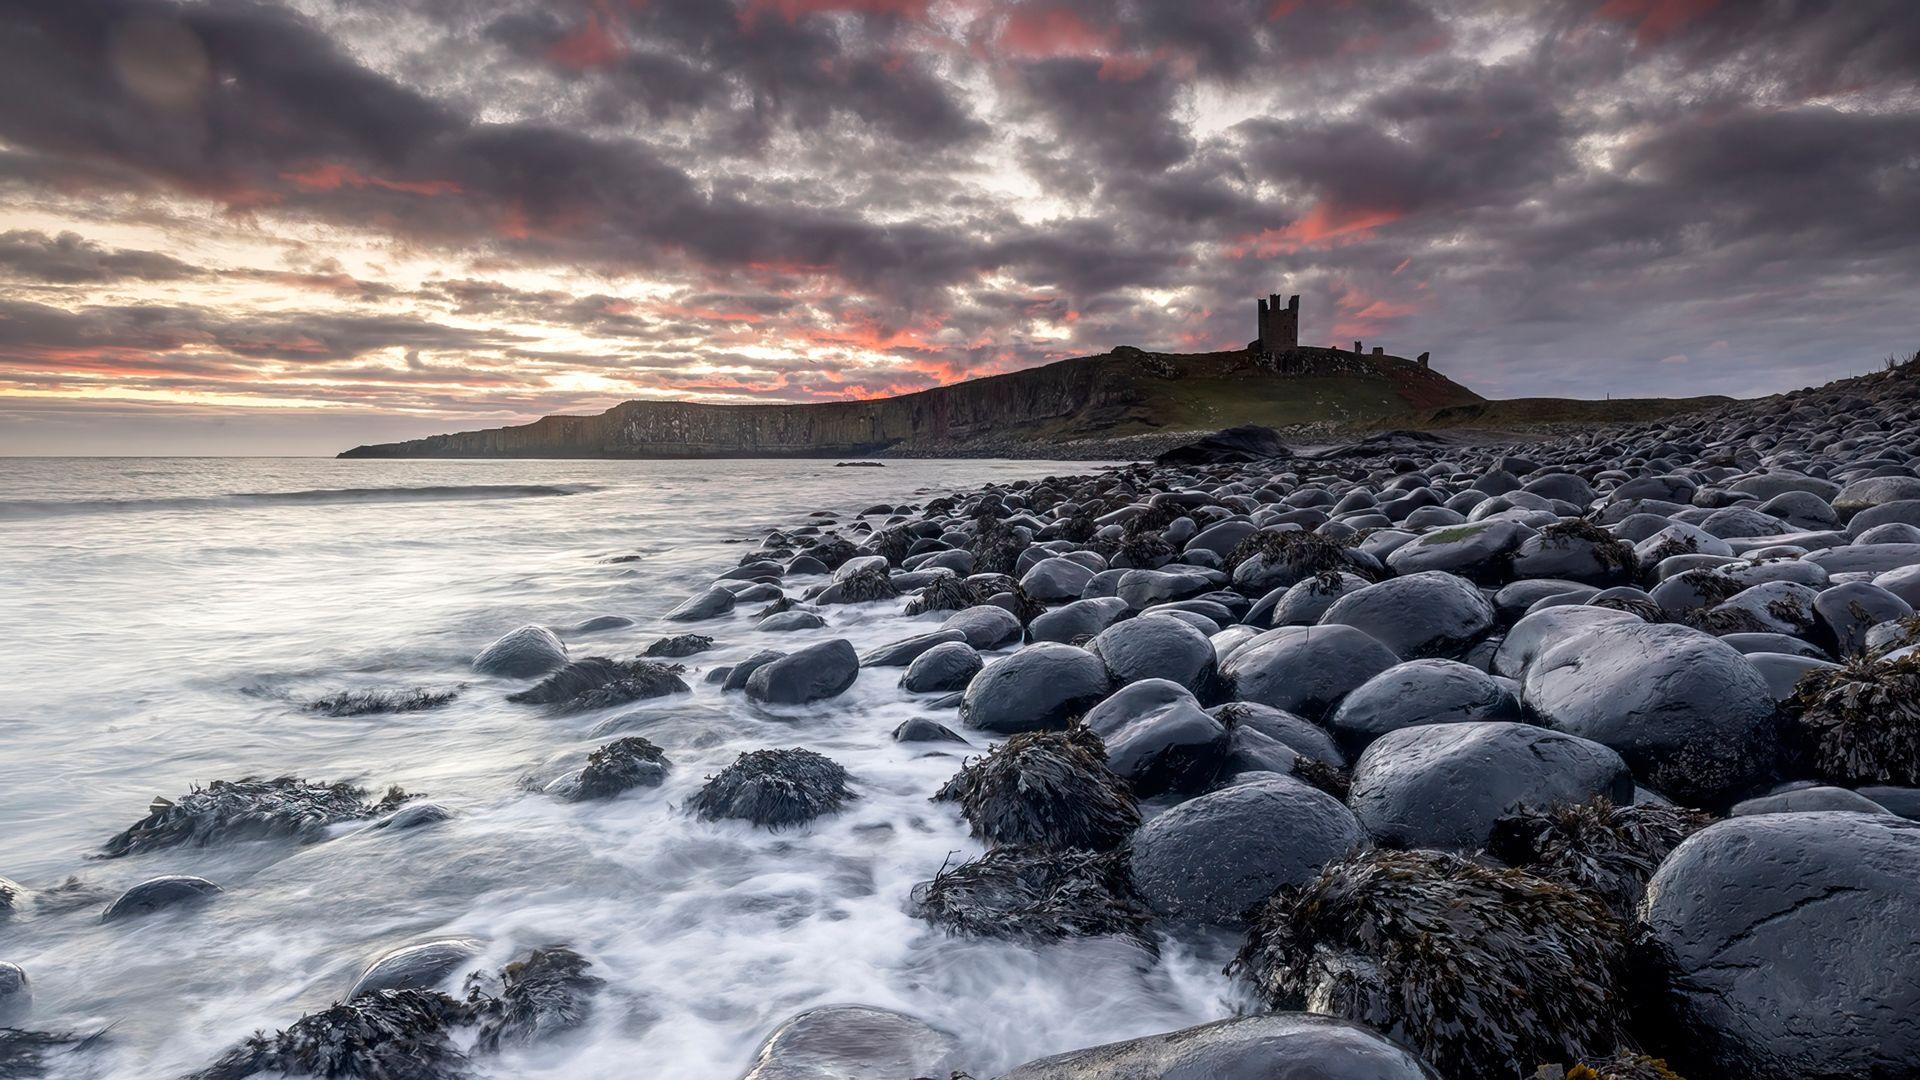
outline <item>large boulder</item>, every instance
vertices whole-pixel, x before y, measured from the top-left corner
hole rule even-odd
[[[102,922],[111,922],[130,917],[145,916],[162,910],[204,903],[224,891],[218,884],[200,877],[187,875],[163,875],[143,881],[129,888],[111,903],[103,913]]]
[[[1461,576],[1480,584],[1497,585],[1510,579],[1512,561],[1522,543],[1534,533],[1532,529],[1513,521],[1490,520],[1436,529],[1396,548],[1386,559],[1386,565],[1396,574],[1409,575],[1431,571],[1443,571]]]
[[[1365,831],[1352,813],[1337,798],[1290,777],[1257,774],[1185,802],[1152,819],[1134,833],[1132,875],[1138,892],[1155,910],[1172,919],[1210,925],[1239,926],[1245,913],[1279,887],[1306,883],[1325,864],[1343,857],[1365,844]]]
[[[1327,726],[1347,754],[1358,754],[1379,737],[1390,732],[1420,725],[1520,719],[1521,711],[1518,701],[1502,682],[1472,666],[1452,660],[1424,659],[1399,664],[1382,672],[1351,692],[1327,719]]]
[[[1920,1059],[1920,983],[1909,960],[1920,951],[1920,824],[1888,815],[1817,811],[1732,818],[1692,835],[1664,861],[1649,883],[1642,917],[1665,977],[1666,993],[1657,999],[1675,1028],[1668,1056],[1685,1075],[1787,1080],[1811,1077],[1910,1077]]]
[[[507,633],[484,648],[472,661],[472,669],[481,674],[513,678],[535,678],[546,674],[566,664],[568,660],[566,646],[553,631],[543,626],[527,625]]]
[[[1061,557],[1044,558],[1033,565],[1021,578],[1020,585],[1034,599],[1044,602],[1054,602],[1078,599],[1093,576],[1094,571],[1080,562]]]
[[[974,676],[980,672],[984,663],[978,652],[964,641],[942,643],[915,658],[900,680],[901,687],[911,692],[950,692],[964,689]]]
[[[1520,680],[1543,652],[1593,627],[1608,624],[1641,624],[1643,620],[1630,612],[1604,607],[1570,605],[1545,608],[1531,612],[1516,622],[1504,637],[1494,654],[1491,673]]]
[[[1255,702],[1317,720],[1339,704],[1352,690],[1401,661],[1393,651],[1363,631],[1344,624],[1318,627],[1294,627],[1271,630],[1234,651],[1220,670],[1235,699]]]
[[[478,960],[484,949],[482,941],[465,937],[450,937],[417,942],[391,949],[374,959],[357,978],[348,993],[349,1000],[384,990],[432,990],[438,988],[460,969]]]
[[[1779,751],[1773,696],[1766,681],[1739,652],[1705,633],[1673,624],[1648,624],[1636,622],[1596,625],[1546,650],[1526,672],[1523,695],[1527,705],[1551,727],[1610,746],[1625,759],[1641,783],[1684,803],[1722,808],[1767,780]]]
[[[1107,695],[1111,685],[1104,662],[1086,650],[1057,643],[1036,643],[988,666],[968,684],[961,706],[962,721],[971,727],[1000,734],[1061,728]]]
[[[1043,613],[1034,618],[1027,630],[1032,640],[1074,644],[1094,637],[1132,611],[1126,601],[1114,596],[1081,599]]]
[[[1434,1073],[1415,1055],[1367,1027],[1339,1019],[1305,1013],[1283,1012],[1224,1020],[1202,1026],[1069,1052],[1030,1062],[1002,1075],[998,1080],[1437,1080]]]
[[[1403,658],[1457,654],[1491,628],[1496,620],[1492,605],[1473,584],[1454,574],[1434,571],[1389,579],[1342,596],[1321,615],[1320,626],[1345,625],[1362,630]]]
[[[940,629],[960,631],[970,645],[979,650],[990,650],[1011,642],[1018,641],[1023,631],[1020,620],[1006,609],[992,604],[982,604],[956,611],[942,623]]]
[[[663,618],[669,621],[700,621],[717,617],[732,611],[737,603],[736,595],[725,587],[714,586],[701,593],[687,599],[669,611]]]
[[[887,667],[907,667],[916,658],[938,645],[948,642],[967,642],[968,636],[962,629],[950,628],[935,631],[881,646],[858,658],[862,668]]]
[[[1348,803],[1374,841],[1388,847],[1470,850],[1486,846],[1497,818],[1519,807],[1549,807],[1580,803],[1601,795],[1619,804],[1632,801],[1633,776],[1619,754],[1593,741],[1525,724],[1494,721],[1426,725],[1391,731],[1373,742],[1356,762]]]
[[[1167,679],[1198,693],[1209,692],[1218,666],[1214,648],[1209,636],[1185,621],[1151,612],[1114,625],[1098,634],[1085,648],[1103,661],[1117,686],[1146,679]]]
[[[860,670],[858,656],[850,642],[844,639],[836,639],[808,647],[755,668],[744,687],[749,698],[766,704],[803,704],[836,697],[852,686]]]
[[[910,1016],[865,1005],[831,1005],[805,1011],[783,1021],[762,1043],[742,1080],[901,1080],[906,1077],[945,1075],[957,1068],[958,1040],[951,1034]]]
[[[1105,743],[1109,768],[1127,782],[1138,798],[1150,798],[1170,792],[1195,793],[1209,786],[1219,772],[1229,750],[1230,732],[1221,721],[1201,708],[1199,701],[1179,683],[1162,679],[1149,679],[1126,685],[1088,712],[1083,722]]]

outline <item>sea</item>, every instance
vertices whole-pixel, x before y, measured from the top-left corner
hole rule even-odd
[[[780,1021],[812,1006],[853,1002],[906,1012],[958,1036],[968,1071],[984,1078],[1036,1056],[1203,1023],[1232,1013],[1223,945],[1091,939],[1047,946],[956,938],[910,915],[911,887],[982,851],[952,807],[928,798],[986,740],[951,749],[893,742],[891,729],[915,714],[958,723],[897,689],[898,669],[867,670],[845,696],[811,707],[765,711],[700,680],[703,671],[755,652],[844,636],[862,650],[932,628],[901,616],[899,600],[829,608],[827,630],[763,634],[752,629],[752,604],[707,624],[664,623],[660,616],[729,567],[768,531],[959,490],[1097,467],[1034,461],[890,461],[882,468],[837,468],[832,461],[396,461],[305,459],[0,459],[0,875],[44,895],[96,899],[35,907],[0,923],[0,958],[28,972],[35,1000],[17,1027],[104,1034],[84,1051],[55,1055],[53,1076],[169,1078],[205,1067],[237,1041],[340,1001],[367,963],[395,945],[454,935],[482,940],[488,970],[542,944],[572,944],[607,983],[584,1029],[475,1061],[476,1076],[735,1078]],[[455,813],[444,823],[403,831],[342,824],[319,843],[247,842],[100,859],[102,843],[166,799],[218,779],[288,776],[415,791]],[[568,640],[573,655],[634,656],[657,637],[697,630],[719,644],[687,660],[692,693],[560,718],[504,698],[521,684],[474,674],[470,659],[493,638],[530,622],[563,629],[604,614],[634,619],[628,628]],[[701,783],[746,750],[792,746],[813,748],[849,768],[859,798],[840,813],[787,832],[697,820],[684,808]],[[563,804],[536,788],[584,760],[614,718],[662,747],[674,764],[666,784],[597,803]],[[105,899],[159,874],[198,874],[226,889],[208,905],[103,924]],[[306,703],[343,690],[459,690],[451,704],[430,711],[348,718],[314,715]]]

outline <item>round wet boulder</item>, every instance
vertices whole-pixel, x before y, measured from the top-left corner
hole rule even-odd
[[[1365,844],[1365,831],[1349,809],[1331,795],[1289,777],[1257,774],[1177,805],[1136,830],[1133,840],[1132,878],[1139,893],[1158,913],[1175,920],[1236,927],[1248,910],[1282,886],[1303,884],[1327,863],[1345,856]]]
[[[128,889],[109,905],[102,915],[102,922],[110,922],[125,918],[148,915],[162,910],[202,903],[224,891],[218,884],[203,878],[186,875],[164,875],[141,882]]]
[[[1281,628],[1268,632],[1236,649],[1220,669],[1234,699],[1259,703],[1316,720],[1338,705],[1352,690],[1401,661],[1389,648],[1361,630],[1343,624],[1318,627]]]
[[[988,666],[967,685],[961,708],[962,722],[974,728],[1001,734],[1061,728],[1107,695],[1111,685],[1104,662],[1086,650],[1056,643],[1036,643]]]
[[[485,647],[472,661],[472,669],[478,673],[509,678],[537,678],[563,666],[569,661],[565,645],[554,632],[544,626],[527,625],[510,632]]]
[[[1118,597],[1092,597],[1079,600],[1045,612],[1034,618],[1028,629],[1031,639],[1036,642],[1045,641],[1072,644],[1094,637],[1131,611],[1126,602]]]
[[[844,639],[836,639],[806,648],[757,667],[746,681],[745,692],[750,699],[769,704],[803,704],[833,698],[845,692],[856,680],[860,669],[857,655],[851,643]]]
[[[1198,693],[1208,692],[1215,678],[1217,660],[1211,639],[1199,629],[1180,619],[1150,612],[1114,625],[1101,632],[1085,647],[1105,664],[1116,686],[1148,679],[1167,679]]]
[[[1341,597],[1321,617],[1320,626],[1347,625],[1363,631],[1400,656],[1410,658],[1458,653],[1494,626],[1494,608],[1475,586],[1452,573],[1422,572],[1370,585]]]
[[[1083,721],[1105,744],[1110,769],[1127,782],[1137,797],[1150,798],[1171,792],[1192,793],[1205,789],[1219,773],[1229,750],[1230,735],[1224,723],[1202,709],[1197,699],[1177,682],[1151,678],[1127,685],[1090,710]]]
[[[1044,558],[1033,565],[1020,579],[1020,585],[1031,597],[1044,603],[1078,599],[1094,575],[1093,570],[1079,562],[1061,557]]]
[[[479,958],[483,950],[483,943],[473,938],[451,937],[413,943],[389,950],[373,960],[355,981],[348,994],[348,1000],[379,991],[408,989],[415,990],[431,990],[441,987],[458,970]]]
[[[1432,571],[1442,571],[1461,576],[1479,584],[1498,585],[1510,579],[1512,561],[1520,546],[1534,531],[1514,521],[1493,520],[1436,529],[1396,548],[1386,559],[1387,566],[1397,574],[1410,575]]]
[[[949,692],[963,689],[982,670],[984,663],[978,652],[970,645],[962,641],[937,645],[913,660],[900,680],[901,687],[911,692]]]
[[[1732,818],[1694,834],[1669,855],[1649,882],[1642,920],[1653,941],[1667,991],[1657,999],[1677,1033],[1667,1055],[1684,1075],[1760,1078],[1907,1076],[1920,1059],[1920,982],[1905,963],[1920,943],[1920,824],[1889,815],[1821,811]]]
[[[663,618],[669,621],[700,621],[717,617],[732,611],[737,601],[736,595],[726,588],[714,586],[701,593],[687,599],[668,612]]]
[[[1640,781],[1681,803],[1721,808],[1766,782],[1779,751],[1773,695],[1765,679],[1737,651],[1705,633],[1682,626],[1636,622],[1596,625],[1546,650],[1526,672],[1523,694],[1526,704],[1552,728],[1608,745],[1625,759]]]
[[[958,1040],[951,1034],[905,1014],[863,1005],[833,1005],[804,1011],[782,1022],[761,1045],[742,1080],[895,1080],[915,1076],[943,1076],[957,1069]]]
[[[1342,1080],[1438,1080],[1435,1074],[1415,1055],[1370,1028],[1349,1021],[1305,1013],[1280,1012],[1220,1021],[1206,1025],[1070,1052],[1030,1062],[1002,1075],[999,1080]]]
[[[1481,670],[1457,661],[1430,658],[1399,664],[1373,677],[1349,694],[1327,719],[1327,726],[1347,754],[1356,756],[1382,735],[1418,725],[1517,720],[1522,713],[1518,702],[1503,683]]]
[[[1468,850],[1486,846],[1498,817],[1521,807],[1546,808],[1581,803],[1600,795],[1620,804],[1632,801],[1633,775],[1619,755],[1596,742],[1533,726],[1508,722],[1467,722],[1410,727],[1387,733],[1372,743],[1356,762],[1348,803],[1375,842],[1387,847]]]
[[[22,968],[15,964],[7,962],[0,962],[0,1027],[9,1026],[26,1015],[31,1006],[33,996],[30,981]],[[4,1049],[4,1044],[0,1044],[0,1049]]]
[[[941,625],[940,630],[957,630],[964,634],[968,644],[979,650],[991,650],[1008,643],[1018,641],[1023,633],[1020,619],[1004,608],[989,603],[961,609],[949,616]]]

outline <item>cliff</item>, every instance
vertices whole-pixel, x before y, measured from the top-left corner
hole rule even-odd
[[[1273,427],[1327,421],[1354,424],[1482,401],[1479,396],[1439,374],[1402,358],[1303,347],[1279,358],[1279,371],[1245,351],[1177,355],[1122,348],[1106,355],[1080,358],[885,399],[809,404],[716,405],[684,402],[628,401],[594,416],[550,416],[526,425],[433,436],[405,442],[355,447],[340,457],[610,457],[614,458],[854,456],[882,453],[997,456],[1024,442],[1042,457],[1049,442],[1107,439],[1161,432],[1213,430],[1246,422]]]

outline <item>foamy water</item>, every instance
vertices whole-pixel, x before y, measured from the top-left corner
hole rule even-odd
[[[954,939],[906,914],[909,888],[980,849],[951,808],[927,801],[961,755],[889,739],[899,721],[932,711],[897,690],[898,669],[869,670],[845,696],[807,709],[763,710],[699,681],[702,672],[754,652],[846,636],[861,650],[931,628],[897,617],[900,601],[828,608],[829,629],[765,635],[750,630],[755,603],[707,624],[663,624],[658,616],[740,558],[739,543],[827,508],[848,516],[874,503],[924,502],[931,493],[1092,467],[1033,462],[893,462],[883,469],[835,469],[830,462],[420,462],[177,459],[0,460],[0,634],[6,643],[0,704],[0,875],[39,889],[74,876],[108,894],[159,873],[201,874],[228,889],[213,905],[102,925],[97,906],[0,922],[0,959],[22,965],[36,985],[30,1028],[111,1031],[97,1051],[57,1058],[61,1076],[168,1077],[201,1067],[254,1028],[278,1028],[341,997],[367,961],[391,946],[452,933],[486,939],[488,968],[531,945],[571,942],[609,983],[588,1029],[477,1064],[480,1076],[735,1077],[774,1024],[807,1006],[849,1001],[903,1010],[958,1034],[979,1077],[1046,1053],[1200,1023],[1229,1013],[1221,953],[1167,945],[1158,956],[1110,939],[1036,947]],[[458,812],[454,821],[401,833],[342,826],[330,841],[302,847],[261,842],[89,861],[103,841],[143,815],[150,798],[249,773],[402,785]],[[695,630],[719,645],[687,661],[693,693],[565,718],[502,700],[518,684],[474,676],[467,662],[492,637],[530,621],[563,628],[605,613],[634,618],[634,627],[568,640],[573,655],[633,656],[658,636]],[[697,821],[680,809],[704,779],[745,749],[808,746],[846,765],[861,798],[842,813],[784,833]],[[524,788],[580,762],[613,718],[661,746],[675,764],[666,785],[601,803],[563,804]],[[435,711],[346,719],[312,716],[299,702],[339,690],[465,686],[453,704]]]

